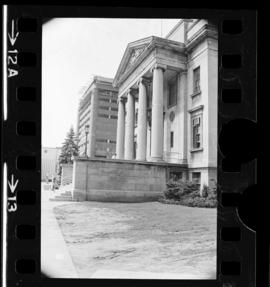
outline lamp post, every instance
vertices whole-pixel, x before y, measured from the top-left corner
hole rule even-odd
[[[85,125],[85,157],[87,157],[87,138],[89,131],[89,125],[87,125],[89,124]]]

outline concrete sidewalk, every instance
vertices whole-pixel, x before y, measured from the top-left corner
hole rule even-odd
[[[63,202],[53,202],[49,201],[49,196],[50,198],[52,192],[48,190],[44,190],[42,187],[41,219],[41,271],[44,275],[48,277],[59,278],[78,278],[78,276],[67,247],[61,231],[58,224],[53,211],[53,207],[65,204],[67,203]]]
[[[202,275],[199,271],[198,274],[184,273],[170,273],[166,272],[162,273],[151,272],[137,271],[112,270],[108,269],[101,269],[92,274],[91,278],[96,279],[104,278],[109,279],[164,279],[168,280],[172,279],[183,280],[187,280],[198,279]]]

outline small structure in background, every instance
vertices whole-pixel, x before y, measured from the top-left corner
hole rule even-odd
[[[72,183],[73,166],[73,164],[71,163],[67,163],[65,164],[61,164],[61,186],[64,186]]]
[[[59,162],[59,158],[61,151],[61,147],[42,147],[42,167],[41,180],[46,182],[47,183],[51,182],[52,177],[55,177],[57,174]]]

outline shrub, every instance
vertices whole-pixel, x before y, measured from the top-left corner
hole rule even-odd
[[[205,198],[206,197],[208,196],[209,192],[209,187],[205,184],[204,184],[202,189],[202,193],[201,196]]]
[[[169,180],[166,185],[167,185],[167,187],[165,191],[164,192],[165,198],[169,199],[173,199],[178,200],[180,199],[179,194],[178,182],[173,180]]]
[[[166,199],[169,199],[180,200],[180,198],[188,194],[190,194],[197,193],[199,190],[197,184],[191,182],[180,180],[177,181],[173,180],[169,180],[167,183],[167,188],[164,192],[164,195]]]
[[[210,189],[210,192],[215,195],[217,195],[217,184],[218,183],[214,182],[214,186]]]
[[[164,192],[164,197],[159,200],[160,202],[168,204],[180,204],[193,207],[207,207],[212,208],[217,206],[217,189],[216,185],[212,188],[211,188],[204,184],[202,191],[202,195],[201,195],[197,184],[195,183],[181,180],[177,181],[173,180],[169,180],[167,184],[167,188]]]

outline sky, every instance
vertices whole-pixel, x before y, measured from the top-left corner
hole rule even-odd
[[[42,38],[42,146],[47,147],[61,147],[68,131],[72,125],[76,132],[77,111],[80,98],[84,89],[90,81],[93,75],[97,75],[112,78],[114,77],[128,43],[150,36],[154,36],[165,37],[169,31],[173,28],[180,19],[131,19],[75,18],[55,18],[43,25]]]

